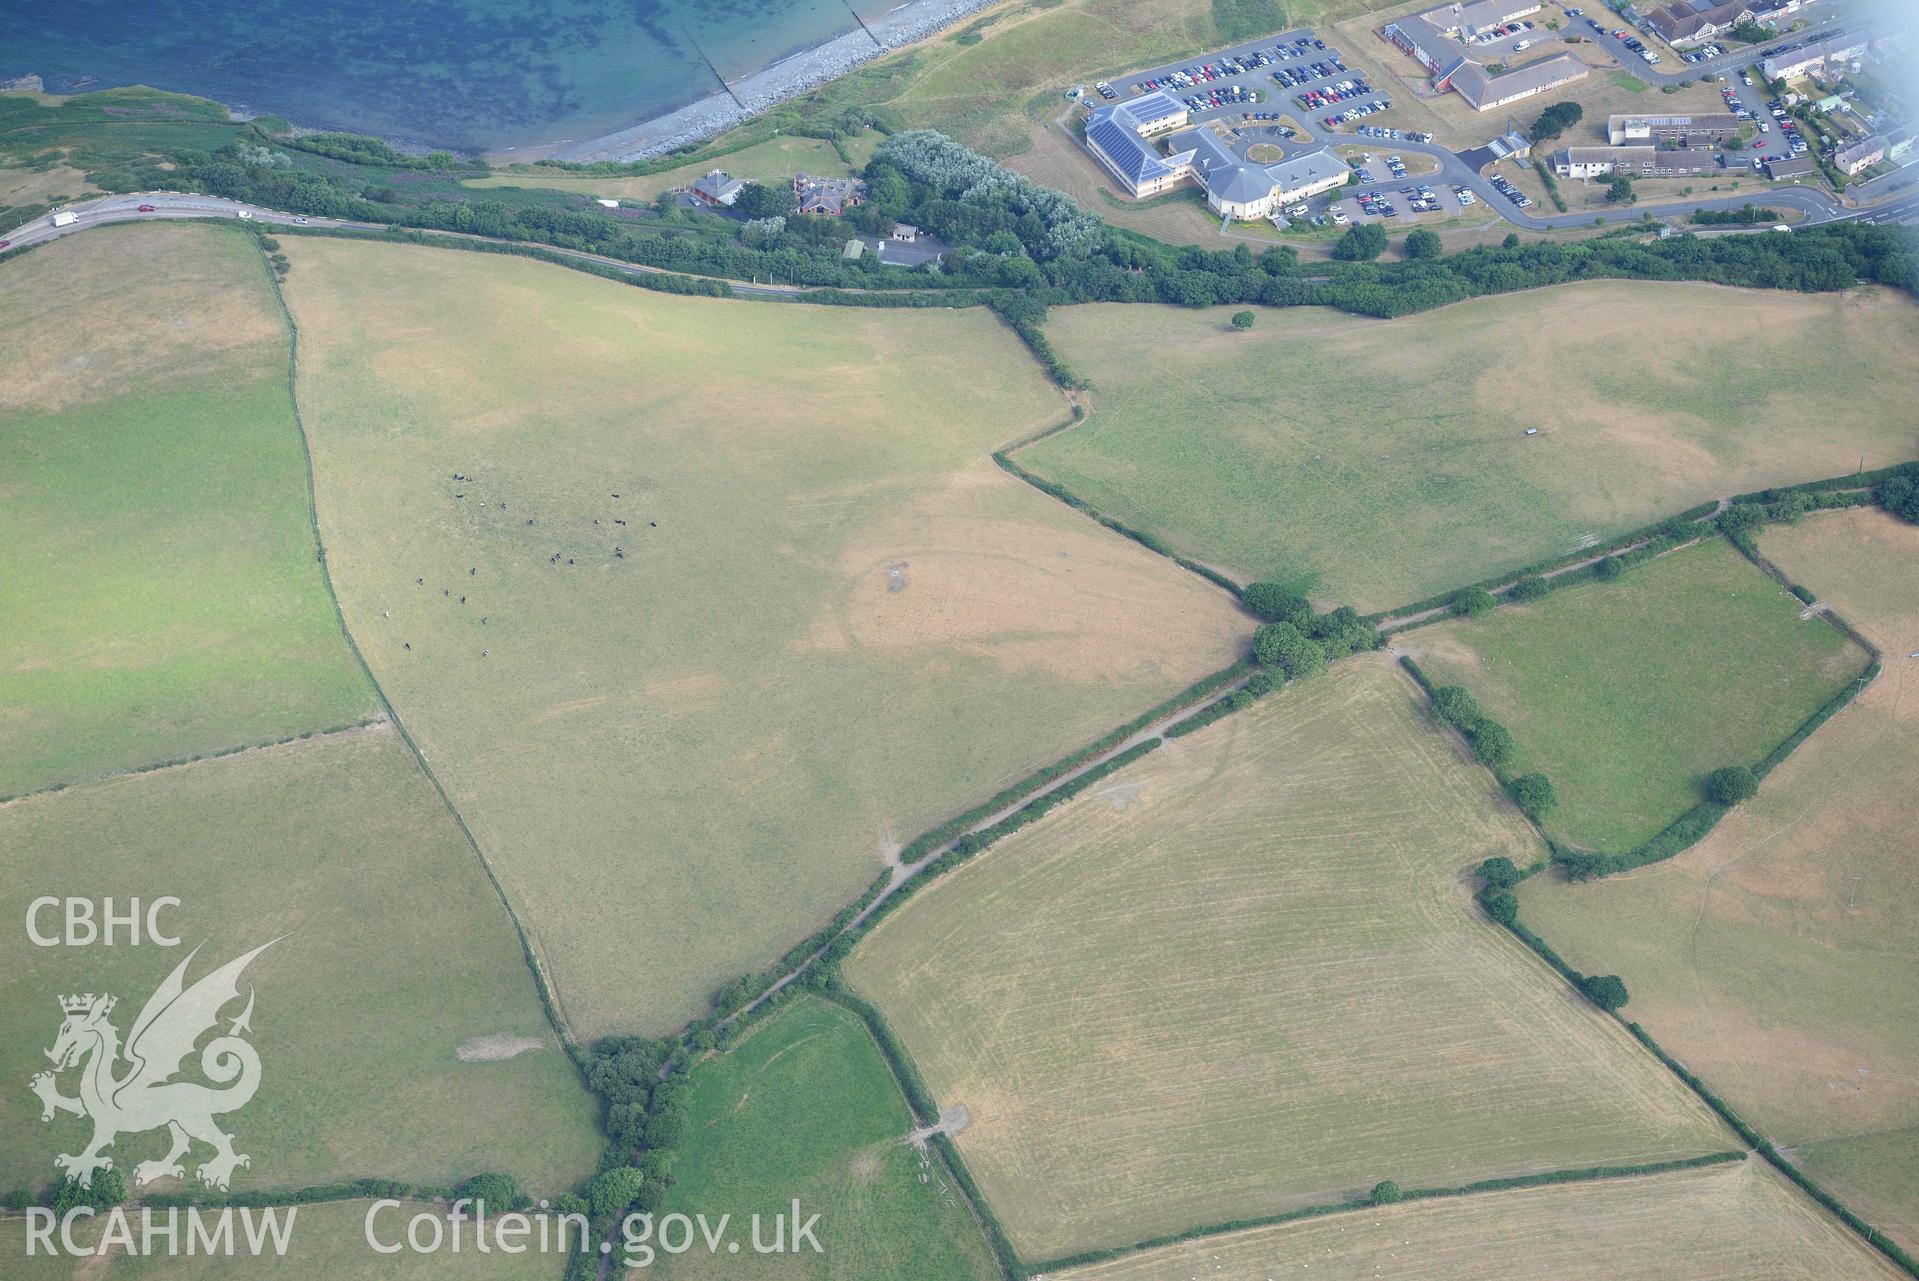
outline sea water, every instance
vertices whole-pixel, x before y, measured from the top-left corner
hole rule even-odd
[[[418,145],[490,152],[583,138],[637,123],[713,93],[729,82],[844,33],[896,6],[894,0],[0,0],[0,80],[37,73],[52,93],[134,84],[202,95],[251,112],[279,114],[301,125],[371,134]]]

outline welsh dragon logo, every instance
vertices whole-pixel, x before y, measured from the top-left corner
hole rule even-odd
[[[197,1178],[214,1189],[226,1190],[234,1169],[250,1165],[250,1158],[233,1150],[233,1137],[218,1126],[214,1117],[242,1109],[256,1094],[262,1072],[258,1053],[246,1039],[255,1002],[250,988],[244,1010],[198,1052],[201,1073],[222,1089],[175,1078],[203,1035],[217,1026],[221,1009],[239,996],[238,979],[248,964],[273,944],[269,942],[186,986],[183,978],[198,948],[178,965],[141,1008],[122,1047],[119,1031],[109,1019],[117,998],[90,993],[60,998],[64,1019],[54,1046],[45,1052],[55,1066],[34,1076],[29,1086],[41,1101],[43,1123],[64,1112],[93,1119],[93,1138],[82,1153],[56,1156],[56,1167],[86,1188],[96,1172],[114,1164],[103,1152],[120,1135],[166,1127],[171,1147],[162,1159],[139,1162],[132,1178],[135,1187],[163,1178],[184,1176],[182,1160],[195,1140],[215,1149],[197,1168]],[[56,1076],[79,1066],[78,1096],[61,1095]]]

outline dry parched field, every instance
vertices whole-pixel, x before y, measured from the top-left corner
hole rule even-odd
[[[1914,860],[1913,798],[1919,795],[1919,661],[1908,657],[1919,645],[1919,529],[1872,509],[1818,514],[1760,534],[1761,552],[1862,630],[1885,654],[1882,676],[1769,777],[1757,798],[1728,815],[1705,841],[1671,861],[1601,882],[1573,886],[1542,876],[1520,892],[1524,919],[1576,966],[1623,975],[1633,995],[1630,1011],[1654,1036],[1863,1217],[1919,1249],[1919,989],[1919,863]]]
[[[1755,1157],[1743,1163],[1590,1184],[1544,1186],[1366,1210],[1191,1242],[1061,1274],[1061,1281],[1261,1281],[1308,1274],[1316,1281],[1371,1281],[1383,1277],[1441,1281],[1598,1281],[1683,1275],[1696,1281],[1867,1281],[1905,1276]]]
[[[965,1104],[973,1119],[957,1142],[1024,1257],[1038,1259],[1133,1242],[1170,1231],[1357,1195],[1383,1177],[1414,1187],[1586,1165],[1663,1159],[1724,1149],[1729,1138],[1690,1094],[1512,938],[1474,914],[1465,872],[1494,853],[1528,863],[1539,853],[1530,830],[1422,717],[1412,683],[1382,654],[1354,660],[1159,751],[968,865],[881,924],[848,960],[847,978],[882,1007],[943,1106]]]
[[[985,312],[877,312],[671,298],[535,263],[414,247],[299,241],[286,292],[301,328],[300,402],[313,445],[329,564],[355,638],[520,906],[578,1031],[663,1031],[699,1012],[714,987],[773,959],[869,884],[894,846],[1238,657],[1250,627],[1228,596],[998,471],[988,451],[1065,411],[1017,340]]]
[[[1097,387],[1088,421],[1020,451],[1019,462],[1115,517],[1239,578],[1280,578],[1310,589],[1317,599],[1371,611],[1400,605],[1616,535],[1718,496],[1849,472],[1919,457],[1919,414],[1903,373],[1919,364],[1919,310],[1909,298],[1879,289],[1815,296],[1690,284],[1600,282],[1479,300],[1388,323],[1303,308],[1265,314],[1250,334],[1231,330],[1226,311],[1111,304],[1056,309],[1047,330],[1064,357]],[[1872,412],[1832,412],[1833,404],[1872,405]]]

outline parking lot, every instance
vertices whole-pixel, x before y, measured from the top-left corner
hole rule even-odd
[[[1385,110],[1391,102],[1368,83],[1364,75],[1349,69],[1339,50],[1311,31],[1300,29],[1230,48],[1190,61],[1153,68],[1095,88],[1102,100],[1120,100],[1161,89],[1187,105],[1195,121],[1213,121],[1235,127],[1258,126],[1290,115],[1320,130],[1337,130]]]

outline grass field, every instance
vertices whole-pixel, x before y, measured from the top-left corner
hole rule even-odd
[[[1919,529],[1872,510],[1820,514],[1762,532],[1762,552],[1848,618],[1886,653],[1884,672],[1852,706],[1822,728],[1769,777],[1756,800],[1730,814],[1704,842],[1671,861],[1598,883],[1571,885],[1538,877],[1521,891],[1523,917],[1574,964],[1623,975],[1632,993],[1631,1015],[1861,1214],[1919,1249],[1919,1000],[1910,978],[1919,968],[1919,870],[1912,857],[1912,799],[1919,791],[1919,661],[1919,584],[1908,570],[1919,558]]]
[[[777,137],[712,160],[640,177],[594,177],[558,171],[506,172],[463,181],[468,188],[543,187],[590,196],[649,201],[664,191],[688,185],[716,167],[747,181],[785,185],[797,171],[832,176],[854,175],[864,165],[881,136],[870,132],[841,143],[856,162],[849,166],[830,141],[796,136]]]
[[[1496,852],[1526,863],[1538,854],[1534,835],[1420,713],[1416,689],[1385,655],[1369,655],[1168,746],[993,849],[887,918],[848,959],[848,980],[880,1004],[943,1106],[966,1105],[973,1122],[956,1140],[1023,1256],[1035,1260],[1362,1193],[1383,1177],[1413,1186],[1608,1162],[1653,1160],[1725,1148],[1728,1140],[1695,1099],[1512,938],[1475,915],[1465,873]]]
[[[1639,565],[1613,584],[1575,585],[1530,605],[1411,632],[1399,644],[1422,664],[1437,685],[1463,684],[1517,740],[1512,773],[1545,772],[1554,783],[1559,803],[1547,826],[1580,847],[1623,853],[1650,839],[1700,800],[1702,778],[1721,765],[1755,764],[1867,667],[1868,655],[1822,619],[1800,617],[1803,605],[1720,538]]]
[[[236,1173],[234,1189],[288,1189],[366,1175],[446,1185],[486,1168],[510,1169],[529,1187],[558,1192],[592,1171],[599,1146],[596,1110],[546,1024],[510,922],[447,813],[391,728],[378,727],[19,800],[0,808],[0,903],[11,926],[0,938],[0,1072],[13,1091],[0,1116],[0,1188],[39,1187],[54,1180],[54,1154],[81,1150],[88,1123],[67,1115],[45,1124],[26,1086],[62,1023],[58,997],[71,992],[111,991],[121,1002],[113,1021],[125,1036],[146,999],[193,947],[202,947],[188,981],[271,939],[282,939],[250,966],[242,983],[258,991],[252,1038],[263,1063],[259,1094],[223,1121],[253,1165]],[[183,946],[34,947],[23,927],[29,902],[43,895],[153,899],[172,894],[182,905],[162,918]],[[501,1061],[461,1061],[455,1050],[474,1038],[495,1035],[531,1042],[532,1050]],[[165,1132],[124,1135],[109,1152],[123,1172],[166,1151]],[[40,928],[57,930],[58,911],[41,915]],[[67,1073],[59,1087],[71,1097],[78,1077]],[[151,1191],[178,1191],[179,1181],[161,1181]]]
[[[1522,1189],[1453,1200],[1415,1202],[1202,1240],[1064,1273],[1061,1281],[1137,1281],[1206,1277],[1211,1281],[1266,1281],[1309,1272],[1318,1281],[1369,1281],[1382,1276],[1438,1281],[1597,1281],[1682,1275],[1702,1281],[1864,1281],[1905,1276],[1758,1160],[1745,1163],[1593,1184]]]
[[[343,1281],[557,1281],[564,1264],[558,1254],[479,1252],[471,1224],[464,1225],[460,1252],[451,1250],[453,1224],[444,1224],[446,1247],[434,1253],[377,1254],[366,1242],[366,1218],[372,1202],[325,1202],[297,1207],[285,1256],[257,1257],[253,1255],[167,1257],[162,1239],[156,1237],[156,1254],[144,1258],[113,1251],[103,1259],[27,1258],[25,1221],[15,1217],[0,1219],[0,1260],[5,1260],[9,1281],[206,1281],[251,1281],[263,1275],[293,1275]],[[374,1233],[383,1246],[405,1241],[406,1224],[418,1214],[445,1214],[445,1207],[408,1203],[380,1211],[374,1221]],[[90,1246],[100,1240],[100,1227],[83,1222],[75,1228],[75,1240]],[[537,1236],[530,1236],[511,1245],[537,1244]],[[243,1233],[242,1223],[236,1220],[233,1232]],[[422,1229],[421,1240],[431,1241],[428,1230]]]
[[[378,703],[339,635],[310,533],[304,461],[288,395],[286,339],[257,250],[245,236],[212,228],[110,228],[43,247],[0,268],[0,423],[0,536],[8,567],[0,577],[0,797],[195,754],[351,723],[372,715]]]
[[[836,1281],[867,1281],[910,1276],[917,1281],[979,1281],[999,1275],[969,1207],[940,1164],[903,1140],[916,1125],[889,1070],[861,1020],[842,1006],[805,997],[770,1015],[729,1053],[708,1059],[692,1073],[691,1129],[674,1165],[674,1184],[658,1214],[730,1214],[745,1234],[752,1215],[760,1214],[769,1240],[772,1218],[799,1200],[803,1218],[818,1212],[821,1253],[712,1255],[703,1248],[659,1260],[654,1271],[666,1277],[832,1278]]]
[[[1060,417],[1064,407],[1014,337],[984,312],[881,312],[669,298],[540,264],[419,248],[311,241],[287,245],[296,266],[286,288],[302,330],[300,397],[314,445],[330,566],[356,638],[526,915],[569,1015],[583,1032],[668,1029],[698,1011],[717,985],[773,959],[871,882],[897,844],[1091,739],[1238,655],[1249,625],[1226,595],[1002,473],[987,457],[990,447]]]
[[[1910,300],[1878,289],[1819,296],[1731,290],[1708,285],[1604,282],[1483,299],[1388,323],[1308,309],[1264,313],[1252,332],[1232,331],[1225,312],[1107,304],[1055,309],[1047,332],[1069,363],[1096,386],[1090,420],[1021,451],[1019,461],[1114,516],[1240,578],[1281,578],[1364,611],[1392,607],[1635,528],[1710,497],[1847,472],[1919,457],[1919,410],[1904,393],[1901,371],[1919,361],[1919,311]],[[1830,412],[1834,404],[1881,406],[1872,413]],[[1645,346],[1646,334],[1684,336],[1684,341]]]

